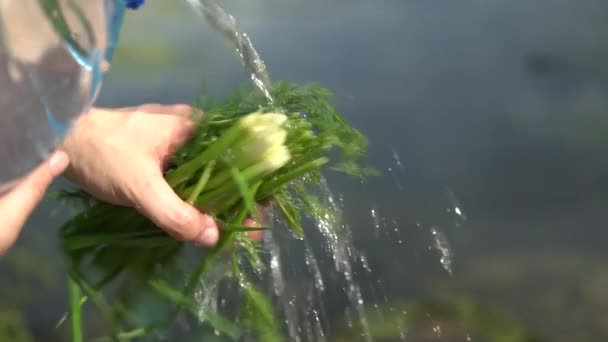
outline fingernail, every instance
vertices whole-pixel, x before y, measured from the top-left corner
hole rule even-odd
[[[53,175],[53,176],[57,176],[61,174],[67,167],[69,163],[69,158],[67,154],[63,151],[56,151],[51,157],[49,161],[50,170]]]
[[[216,227],[207,227],[200,236],[197,241],[198,244],[206,246],[211,246],[216,244],[219,239],[219,233]]]

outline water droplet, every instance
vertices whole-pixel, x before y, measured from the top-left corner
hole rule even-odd
[[[435,249],[440,252],[440,262],[445,270],[452,276],[452,270],[451,266],[452,262],[452,255],[451,248],[447,239],[447,238],[437,225],[430,228],[431,235],[433,236],[434,244]]]
[[[353,326],[353,324],[351,312],[349,308],[348,307],[345,311],[345,315],[346,323],[349,328],[352,328]]]
[[[380,221],[378,216],[377,211],[374,207],[370,211],[370,216],[371,216],[374,229],[374,233],[375,237],[378,237],[380,235],[381,229]]]
[[[405,170],[405,169],[401,161],[400,155],[399,155],[397,151],[393,148],[392,151],[392,156],[395,163],[395,166],[396,164],[403,173]]]
[[[294,297],[287,299],[285,293],[285,280],[281,266],[280,249],[272,234],[266,234],[263,241],[266,245],[266,249],[270,251],[271,265],[271,276],[275,294],[279,299],[279,300],[282,305],[283,313],[285,316],[285,323],[288,329],[288,332],[291,340],[298,341],[299,337],[297,333],[297,324],[296,301]]]
[[[388,167],[388,171],[390,174],[393,181],[397,187],[398,191],[403,191],[404,189],[401,180],[403,176],[405,169],[397,152],[393,147],[392,149],[392,157],[397,169],[396,170],[391,167]]]
[[[433,327],[433,331],[438,338],[441,339],[441,333],[442,335],[441,326],[439,325],[437,325]]]
[[[350,235],[346,234],[349,232],[348,226],[338,224],[337,217],[330,217],[326,214],[324,219],[316,219],[319,230],[325,238],[330,252],[334,260],[337,271],[341,273],[346,283],[345,292],[358,317],[359,322],[362,328],[365,341],[371,342],[371,336],[360,288],[355,282],[353,278],[351,260],[353,254],[353,246]],[[323,194],[322,197],[327,201],[324,204],[339,216],[341,213],[341,208],[337,206],[331,193],[324,179],[321,181]],[[339,231],[342,235],[337,235]]]
[[[364,269],[369,273],[372,271],[369,265],[367,258],[363,255],[361,255],[360,258],[359,258]]]
[[[450,208],[449,212],[453,211],[456,215],[458,215],[459,220],[466,220],[467,218],[462,209],[462,207],[457,199],[455,194],[451,188],[447,187],[446,188],[445,190],[447,199],[450,204],[451,208]],[[459,225],[458,221],[456,225]]]

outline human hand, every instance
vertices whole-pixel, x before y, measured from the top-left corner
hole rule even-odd
[[[70,156],[71,164],[65,174],[66,177],[100,200],[122,206],[133,207],[176,239],[205,246],[215,245],[219,238],[219,231],[212,217],[201,212],[180,198],[164,179],[163,172],[173,153],[191,136],[195,127],[192,117],[192,107],[185,105],[169,105],[147,104],[135,107],[116,109],[95,108],[87,115],[79,119],[74,128],[72,133],[66,140],[64,147]],[[253,225],[250,219],[246,224]]]
[[[43,164],[39,166],[13,187],[4,193],[0,194],[0,215],[2,218],[2,225],[0,228],[0,254],[5,254],[17,239],[27,219],[42,198],[54,179],[64,171],[68,165],[69,161],[68,155],[62,151],[55,151]]]

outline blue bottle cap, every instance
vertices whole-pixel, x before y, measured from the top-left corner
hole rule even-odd
[[[136,10],[144,4],[145,0],[125,0],[127,8]]]

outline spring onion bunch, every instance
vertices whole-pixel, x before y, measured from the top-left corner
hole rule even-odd
[[[208,315],[208,321],[218,330],[237,339],[243,328],[257,335],[257,340],[270,341],[282,340],[269,300],[246,276],[243,267],[257,269],[265,267],[260,260],[258,243],[247,237],[247,231],[271,229],[267,227],[252,228],[241,225],[246,216],[258,217],[257,203],[265,202],[278,214],[281,221],[296,235],[303,238],[302,219],[318,203],[312,191],[319,183],[324,168],[362,178],[371,171],[360,167],[358,161],[365,153],[366,139],[337,112],[332,103],[332,94],[326,89],[316,85],[299,86],[285,82],[277,82],[272,89],[273,104],[251,87],[242,88],[222,102],[198,101],[194,107],[206,110],[191,140],[175,154],[165,174],[166,180],[181,197],[215,218],[221,230],[221,237],[217,246],[209,250],[197,250],[194,258],[179,258],[186,246],[173,239],[134,209],[115,206],[95,200],[82,191],[62,192],[60,198],[79,200],[82,209],[65,224],[61,231],[61,245],[69,260],[72,336],[75,342],[82,337],[81,316],[83,302],[93,302],[110,326],[112,340],[129,340],[169,328],[182,313],[195,311],[193,293],[197,287],[227,256],[232,259],[229,278],[242,289],[242,326],[236,326],[217,316]],[[133,312],[138,303],[134,298],[145,291],[170,302],[171,312],[151,322],[141,322]],[[243,254],[248,262],[246,266],[238,260]],[[184,259],[196,264],[185,266]],[[180,283],[186,273],[187,279]]]

